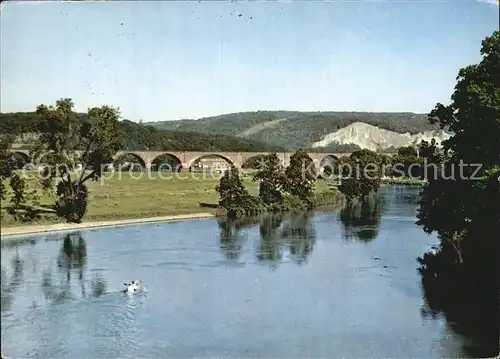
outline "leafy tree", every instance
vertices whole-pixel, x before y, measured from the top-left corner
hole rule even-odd
[[[254,215],[259,213],[262,209],[262,207],[259,200],[251,195],[246,189],[243,184],[243,182],[239,174],[239,170],[234,165],[229,169],[227,170],[221,178],[218,186],[215,187],[220,196],[219,205],[225,209],[226,209],[228,217],[233,218],[239,217],[243,215]]]
[[[418,146],[418,158],[417,162],[422,164],[423,168],[421,172],[422,179],[437,178],[439,170],[438,166],[440,166],[443,159],[443,151],[438,148],[436,142],[433,137],[430,142],[422,140]]]
[[[280,204],[283,199],[283,190],[285,179],[280,160],[275,153],[266,156],[261,167],[253,177],[253,181],[260,181],[259,190],[259,196],[265,205]]]
[[[305,202],[308,209],[312,209],[315,204],[314,185],[317,175],[313,160],[310,157],[304,150],[298,150],[291,156],[289,165],[285,171],[285,183],[284,188],[287,192]]]
[[[456,134],[443,143],[445,151],[442,161],[444,169],[457,168],[453,180],[447,179],[441,170],[435,178],[429,178],[429,183],[423,190],[417,222],[428,233],[437,232],[440,238],[440,245],[436,252],[427,253],[419,259],[423,284],[429,304],[436,309],[444,311],[448,318],[458,323],[467,334],[476,334],[488,343],[487,353],[479,355],[486,357],[498,355],[498,330],[500,322],[498,308],[498,263],[500,223],[500,120],[500,32],[496,31],[482,42],[482,61],[478,64],[468,66],[460,70],[450,106],[445,106],[439,103],[429,115],[430,122],[439,123],[441,127],[447,126]],[[468,165],[458,172],[461,161]]]
[[[259,170],[265,162],[266,160],[266,155],[257,155],[252,157],[251,157],[245,161],[242,165],[242,168],[247,169],[254,169]]]
[[[390,175],[394,177],[403,177],[422,178],[424,171],[423,169],[424,161],[422,158],[415,155],[397,154],[392,159],[392,163]]]
[[[431,139],[430,144],[427,140],[422,140],[418,147],[419,151],[418,156],[424,158],[434,163],[438,161],[439,158],[438,153],[439,155],[438,150],[435,139]]]
[[[318,179],[325,178],[330,178],[333,176],[341,176],[342,174],[342,170],[344,166],[348,166],[349,161],[349,157],[345,155],[341,156],[338,160],[334,160],[329,163],[324,164],[322,169],[322,173],[317,177]]]
[[[5,201],[7,192],[4,182],[9,178],[9,185],[11,189],[11,196],[10,200],[11,206],[7,207],[7,212],[12,215],[17,219],[23,221],[28,221],[37,218],[38,214],[35,209],[38,205],[38,200],[39,198],[36,190],[30,190],[27,186],[26,182],[16,171],[16,163],[10,150],[12,143],[12,138],[5,138],[2,142],[0,150],[0,199]]]
[[[71,99],[59,99],[54,106],[39,105],[36,112],[37,116],[34,127],[39,136],[36,144],[31,153],[33,158],[37,158],[46,153],[51,153],[50,157],[45,155],[46,165],[42,183],[45,190],[55,187],[56,202],[52,207],[57,215],[64,218],[69,222],[80,222],[86,211],[88,192],[85,182],[89,180],[98,180],[101,176],[105,166],[112,161],[112,157],[121,147],[118,137],[119,123],[119,110],[106,106],[89,109],[88,114],[89,122],[81,122],[73,111],[74,104]],[[73,179],[71,170],[75,168],[77,164],[82,164],[82,172]]]
[[[297,151],[291,158],[290,164],[284,172],[277,154],[268,155],[264,157],[259,170],[253,177],[253,181],[260,181],[259,192],[259,198],[251,196],[244,187],[237,170],[234,166],[225,173],[216,189],[221,198],[219,205],[227,210],[229,216],[236,217],[244,214],[249,215],[260,213],[264,211],[271,212],[278,212],[301,211],[312,209],[315,205],[314,182],[316,176],[314,163],[305,151]]]
[[[417,152],[415,148],[411,146],[407,146],[409,147],[402,147],[398,148],[397,153],[397,155],[404,156],[408,156],[412,157],[413,156],[417,156]]]
[[[6,198],[6,189],[4,183],[3,183],[5,179],[9,178],[12,174],[14,170],[14,163],[11,152],[9,150],[12,142],[8,139],[4,139],[6,140],[1,141],[0,154],[0,199],[5,200]]]
[[[377,191],[380,185],[382,172],[381,157],[376,153],[370,150],[364,149],[352,153],[347,163],[342,168],[342,183],[338,188],[346,197],[350,201],[357,198],[363,198],[367,196],[371,193]]]

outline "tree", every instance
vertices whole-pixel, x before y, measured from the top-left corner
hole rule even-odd
[[[51,189],[55,184],[57,201],[52,207],[57,215],[64,218],[69,222],[80,222],[86,211],[88,191],[85,182],[89,180],[98,180],[101,176],[105,166],[111,162],[113,156],[121,147],[118,134],[119,130],[119,110],[108,106],[96,107],[88,110],[88,122],[80,121],[73,110],[74,104],[71,99],[60,99],[52,106],[41,105],[37,107],[35,129],[40,136],[30,156],[37,158],[46,152],[52,155],[46,157],[47,161],[42,182],[44,189]],[[72,171],[78,164],[82,164],[82,169],[80,174],[73,178]]]
[[[406,146],[408,147],[402,147],[398,148],[397,153],[398,155],[403,156],[409,156],[409,157],[413,156],[417,156],[417,152],[415,148],[411,146]]]
[[[243,215],[251,215],[258,214],[262,209],[260,202],[247,191],[239,174],[239,170],[233,165],[231,168],[227,170],[221,178],[218,186],[216,186],[216,191],[220,194],[219,206],[226,209],[228,217],[233,218],[239,217]]]
[[[498,263],[500,223],[500,86],[500,32],[496,31],[482,42],[481,54],[483,58],[479,64],[471,65],[460,70],[450,105],[437,104],[429,115],[430,123],[438,123],[442,128],[447,127],[456,134],[443,143],[442,170],[438,172],[436,178],[431,178],[422,193],[417,223],[428,233],[437,232],[441,243],[436,252],[427,253],[420,259],[422,279],[428,302],[459,324],[467,334],[477,334],[489,344],[489,351],[480,356],[494,356],[498,354],[498,329],[500,322],[498,311]],[[455,177],[447,179],[443,170],[455,169]]]
[[[423,169],[424,160],[416,155],[418,153],[411,147],[407,147],[412,149],[413,151],[406,150],[400,151],[392,158],[392,170],[390,174],[395,177],[403,177],[422,178],[424,172]]]
[[[1,144],[0,153],[0,199],[5,201],[7,192],[4,182],[9,178],[9,184],[11,191],[10,201],[11,205],[7,208],[7,213],[14,216],[18,220],[25,221],[29,221],[38,217],[38,213],[36,210],[39,198],[36,189],[28,189],[26,182],[16,171],[16,164],[13,156],[10,150],[13,138],[4,138]]]
[[[422,140],[418,146],[419,152],[418,150],[419,163],[422,163],[424,169],[421,173],[422,177],[427,180],[430,178],[437,178],[439,170],[437,165],[440,165],[443,160],[443,156],[444,154],[442,150],[438,149],[436,142],[433,137],[430,142]]]
[[[254,176],[253,181],[260,181],[259,190],[259,196],[265,205],[280,204],[283,199],[283,194],[282,192],[285,181],[281,163],[277,155],[275,153],[266,156],[260,168]]]
[[[284,189],[292,195],[298,197],[301,201],[305,202],[308,209],[312,209],[315,205],[314,185],[317,175],[313,160],[310,157],[304,150],[298,150],[291,156],[289,165],[285,171],[285,182]]]
[[[6,190],[5,186],[3,182],[5,180],[11,176],[14,170],[14,163],[11,152],[9,150],[11,146],[11,141],[6,138],[0,142],[1,147],[0,148],[0,199],[5,200],[6,198]]]
[[[242,165],[242,168],[247,169],[253,169],[260,170],[265,162],[266,158],[266,155],[257,155],[252,157],[251,157],[245,161]]]
[[[342,167],[342,183],[338,188],[346,197],[350,201],[356,198],[363,198],[367,196],[371,193],[377,191],[380,185],[382,172],[381,157],[376,153],[366,149],[364,149],[359,151],[353,152],[349,158],[349,162]]]
[[[427,159],[428,161],[437,162],[439,158],[438,155],[438,151],[435,139],[433,137],[430,142],[429,144],[429,142],[425,140],[421,140],[420,144],[418,146],[419,151],[418,155],[419,157]]]

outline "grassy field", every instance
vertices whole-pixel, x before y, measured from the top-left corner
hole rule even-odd
[[[215,188],[220,179],[209,174],[182,172],[178,174],[166,173],[162,177],[157,173],[130,173],[126,172],[116,173],[97,182],[89,182],[89,201],[87,213],[82,221],[98,221],[126,219],[207,212],[215,213],[215,209],[201,207],[199,203],[217,203],[219,198]],[[2,202],[1,226],[17,226],[25,224],[14,221],[13,217],[7,214],[5,209],[9,204],[9,198]],[[258,186],[248,174],[244,179],[244,184],[253,195],[258,195]],[[49,215],[32,224],[42,224],[62,222],[53,215]],[[327,182],[318,182],[315,190],[319,193],[331,191]],[[31,175],[28,181],[30,188],[38,188],[38,182],[36,175]],[[53,200],[47,193],[41,196],[41,204],[52,204]]]

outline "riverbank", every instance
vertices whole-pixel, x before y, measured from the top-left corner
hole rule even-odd
[[[115,221],[167,216],[190,215],[201,212],[216,214],[215,209],[202,207],[199,203],[218,203],[218,193],[214,190],[220,179],[207,175],[182,173],[177,175],[172,173],[159,174],[155,173],[125,173],[116,173],[111,177],[95,182],[88,182],[89,196],[87,211],[82,221],[86,222],[93,221]],[[1,227],[65,224],[64,220],[51,214],[42,215],[39,219],[28,224],[18,222],[5,211],[9,205],[9,194],[6,199],[1,202]],[[37,189],[40,194],[40,203],[47,205],[53,204],[55,199],[51,194],[41,192],[38,180],[34,175],[26,179],[29,188]],[[249,180],[244,182],[251,193],[258,193],[257,186]]]
[[[420,186],[424,186],[427,182],[424,180],[409,178],[382,178],[381,181],[382,184],[390,184],[403,185]]]
[[[1,222],[1,235],[36,233],[43,233],[78,228],[94,228],[104,226],[112,226],[116,223],[123,225],[156,221],[164,221],[173,218],[198,218],[201,211],[204,216],[217,216],[217,206],[206,206],[206,204],[217,204],[220,195],[214,190],[219,181],[218,177],[207,174],[172,173],[158,174],[118,173],[110,178],[106,178],[101,181],[88,183],[89,191],[89,200],[87,212],[83,219],[81,224],[67,224],[61,219],[53,215],[44,215],[39,220],[25,224],[16,220],[6,212],[10,199],[2,201]],[[316,197],[320,206],[334,204],[340,202],[327,181],[318,181],[316,185]],[[252,181],[248,177],[244,177],[244,185],[252,195],[258,195],[258,184]],[[43,204],[53,203],[53,199],[47,194],[42,194],[40,201]],[[35,176],[27,180],[30,187],[39,189]]]
[[[91,229],[111,227],[118,227],[136,224],[142,224],[160,222],[169,222],[182,220],[203,219],[212,218],[216,216],[211,213],[195,213],[186,215],[163,216],[135,219],[108,221],[101,221],[85,222],[77,224],[75,223],[62,223],[47,225],[31,225],[2,228],[1,231],[1,239],[11,239],[14,237],[21,236],[25,237],[39,235],[45,233],[56,233],[72,231],[80,229]]]
[[[119,227],[137,224],[142,224],[168,222],[186,220],[215,218],[219,214],[218,209],[212,213],[196,213],[180,215],[174,215],[151,217],[131,219],[104,221],[92,221],[80,223],[60,223],[40,225],[32,224],[21,226],[2,227],[0,236],[1,240],[15,239],[20,236],[24,237],[37,236],[46,233],[61,233],[78,230],[85,230],[110,227]],[[316,196],[318,201],[318,209],[329,209],[343,204],[343,198],[336,197],[334,193],[328,194],[324,193],[320,193]]]

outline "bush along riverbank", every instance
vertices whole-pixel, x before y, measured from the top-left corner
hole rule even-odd
[[[413,178],[382,178],[381,181],[382,184],[395,185],[400,185],[419,186],[424,186],[427,182],[424,180]]]
[[[227,170],[216,187],[220,197],[218,215],[234,219],[244,216],[257,216],[264,213],[276,213],[309,211],[318,207],[333,206],[341,206],[345,200],[345,196],[333,187],[331,191],[316,193],[314,188],[315,182],[318,177],[313,161],[304,150],[299,150],[291,156],[289,166],[284,169],[276,154],[271,154],[264,157],[251,181],[259,183],[258,196],[252,195],[245,187],[238,169],[234,166]]]
[[[382,178],[387,160],[387,157],[372,151],[364,149],[352,153],[348,158],[344,159],[345,166],[342,167],[342,172],[337,174],[342,176],[342,182],[337,188],[338,192],[343,196],[340,217],[340,219],[348,224],[354,218],[358,218],[362,215],[368,219],[370,223],[375,224],[379,222],[383,204],[377,196],[378,190],[383,182]],[[363,239],[374,238],[376,235],[376,231],[370,231],[363,234]]]

